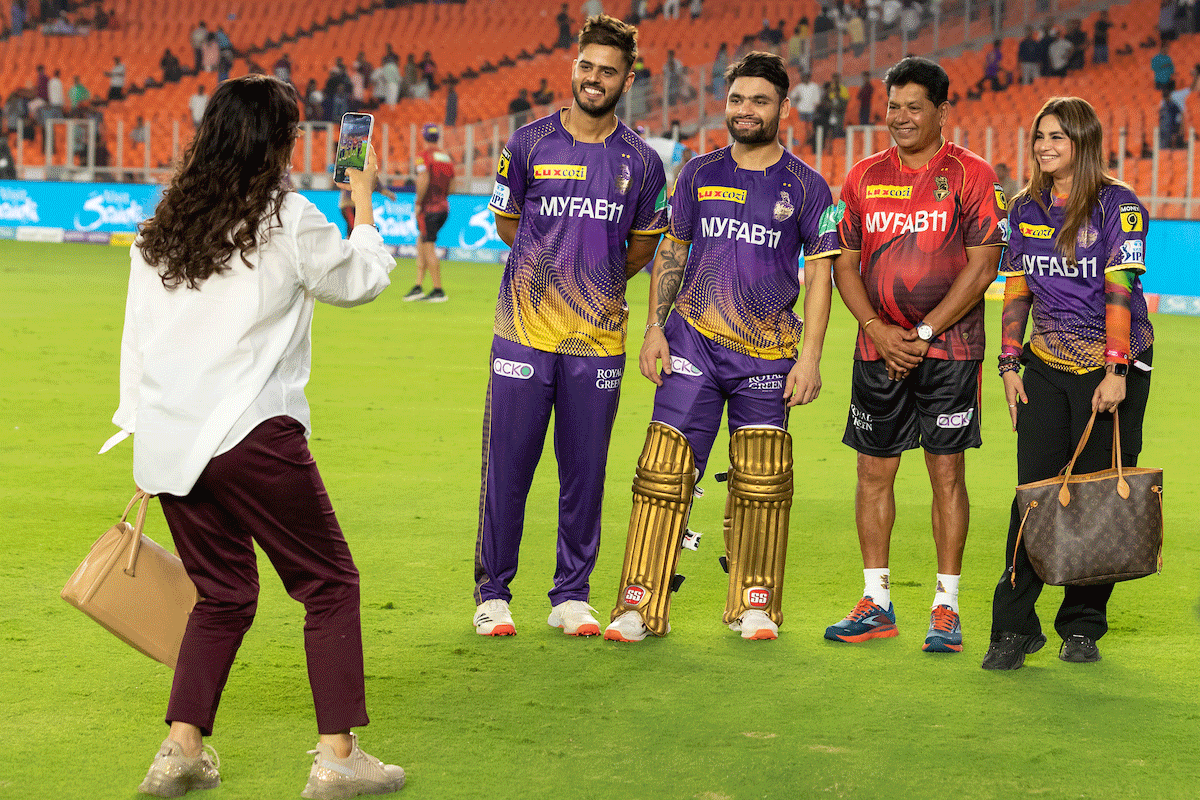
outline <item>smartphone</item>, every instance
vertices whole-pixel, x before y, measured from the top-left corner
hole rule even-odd
[[[342,118],[335,162],[334,181],[337,185],[347,183],[346,168],[364,169],[374,123],[373,114],[353,113],[345,113]]]

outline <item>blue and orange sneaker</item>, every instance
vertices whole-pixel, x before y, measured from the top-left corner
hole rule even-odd
[[[885,610],[870,597],[863,597],[848,616],[839,622],[827,628],[824,637],[829,640],[855,643],[874,638],[886,638],[898,636],[896,617],[892,604]]]
[[[949,606],[942,604],[934,607],[931,612],[931,619],[928,634],[921,649],[926,652],[962,652],[962,634],[959,614]]]

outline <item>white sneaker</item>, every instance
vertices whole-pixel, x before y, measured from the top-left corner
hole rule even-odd
[[[168,738],[163,742],[138,790],[141,793],[167,798],[179,797],[190,791],[214,788],[220,786],[221,782],[218,771],[220,762],[215,750],[206,744],[199,755],[189,758],[184,755],[182,747],[176,742]]]
[[[639,612],[635,610],[629,610],[619,616],[605,629],[604,636],[606,640],[626,642],[638,642],[643,640],[649,633]]]
[[[548,625],[562,629],[564,633],[574,636],[595,636],[601,633],[598,621],[591,615],[597,611],[587,603],[579,600],[568,600],[553,606],[547,621]]]
[[[489,636],[511,636],[516,634],[515,627],[507,602],[501,599],[492,599],[486,601],[478,606],[473,620],[477,634]]]
[[[778,627],[765,612],[755,609],[746,610],[741,619],[729,624],[731,630],[740,632],[743,639],[752,640],[776,639],[778,635]]]
[[[301,794],[303,798],[325,800],[354,797],[364,794],[380,795],[397,791],[403,787],[405,780],[404,769],[395,765],[385,765],[378,759],[366,753],[359,748],[356,734],[350,733],[354,746],[349,756],[343,759],[336,756],[331,746],[319,743],[316,749],[308,752],[315,756],[307,784]]]

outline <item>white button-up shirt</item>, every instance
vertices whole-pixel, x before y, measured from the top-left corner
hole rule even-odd
[[[288,193],[281,207],[282,228],[272,228],[265,243],[247,256],[254,268],[248,268],[235,250],[224,273],[211,275],[198,289],[164,287],[157,268],[147,265],[136,243],[131,247],[131,266],[120,362],[120,402],[112,422],[134,436],[133,475],[138,486],[153,494],[187,495],[210,459],[231,449],[261,422],[283,414],[298,420],[310,434],[310,410],[303,390],[310,375],[312,318],[315,300],[346,307],[369,302],[386,288],[395,263],[374,226],[358,224],[347,241],[313,204],[298,193]]]

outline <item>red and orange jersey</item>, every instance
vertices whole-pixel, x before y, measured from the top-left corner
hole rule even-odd
[[[448,199],[449,189],[455,173],[453,161],[449,154],[437,148],[430,148],[419,155],[416,162],[416,172],[429,172],[429,185],[423,200],[422,208],[425,213],[445,212],[449,210]]]
[[[902,165],[895,147],[860,161],[850,170],[841,192],[844,214],[838,228],[842,250],[860,251],[860,271],[870,301],[882,322],[912,329],[943,299],[967,263],[968,248],[1004,246],[1008,233],[1005,196],[990,165],[970,151],[947,141],[924,168],[914,170]],[[985,346],[983,300],[933,341],[927,356],[931,358],[957,360],[982,359]],[[879,357],[870,339],[860,331],[855,359],[876,361]]]

